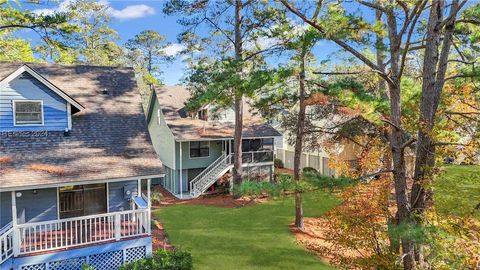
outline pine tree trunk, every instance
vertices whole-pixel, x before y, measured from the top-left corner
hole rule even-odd
[[[234,94],[235,98],[234,102],[235,116],[234,146],[234,158],[233,179],[233,183],[237,185],[241,184],[242,180],[242,155],[243,111],[243,94],[235,88]],[[242,14],[243,4],[241,0],[235,0],[235,35],[234,39],[235,43],[234,45],[235,49],[235,57],[239,66],[237,72],[241,75],[243,71],[240,64],[242,57],[243,50],[242,49],[242,37],[241,33],[242,29]]]
[[[416,152],[416,157],[414,179],[412,190],[411,200],[412,210],[417,214],[422,214],[425,210],[429,192],[425,187],[429,185],[433,179],[433,169],[435,165],[435,146],[432,135],[432,131],[435,123],[435,116],[440,100],[441,95],[445,81],[445,77],[448,61],[448,56],[451,46],[455,23],[455,16],[451,16],[452,19],[445,26],[445,34],[441,34],[443,29],[436,27],[443,19],[442,15],[445,8],[445,1],[435,1],[432,5],[431,11],[428,23],[428,28],[423,69],[423,79],[420,112],[418,138]],[[451,7],[451,13],[458,9],[458,1],[453,1]],[[441,41],[443,43],[440,55],[438,53]],[[441,40],[443,35],[443,42]]]
[[[305,98],[305,63],[306,49],[303,47],[300,56],[301,66],[300,64],[299,85],[299,110],[297,120],[297,125],[295,146],[294,153],[294,180],[297,185],[300,183],[301,177],[301,160],[303,145],[305,122],[305,113],[306,109]],[[296,189],[295,192],[295,227],[301,230],[304,230],[303,210],[301,192]]]
[[[425,53],[423,65],[423,72],[422,93],[420,105],[419,130],[417,136],[417,141],[415,167],[410,203],[417,224],[421,225],[422,221],[421,217],[428,206],[428,201],[432,199],[431,190],[429,187],[433,181],[435,164],[435,146],[432,132],[435,124],[435,118],[444,84],[448,61],[448,57],[451,46],[455,24],[456,13],[458,10],[458,1],[453,1],[450,7],[450,16],[451,20],[446,23],[445,30],[438,26],[443,20],[443,13],[445,9],[445,2],[439,0],[432,3],[427,27],[427,31]],[[416,245],[415,252],[415,258],[420,267],[427,265],[424,257],[422,243],[411,243]],[[439,55],[439,49],[442,42],[442,48]]]

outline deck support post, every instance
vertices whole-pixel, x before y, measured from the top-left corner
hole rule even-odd
[[[180,197],[182,200],[183,196],[183,177],[182,154],[182,142],[179,142],[180,146],[179,153],[179,175],[180,181],[179,180],[180,187],[179,185]]]
[[[13,239],[13,253],[14,257],[17,257],[20,253],[20,235],[19,230],[17,227],[18,220],[17,217],[16,196],[16,192],[12,190],[11,194],[11,198],[12,216]]]

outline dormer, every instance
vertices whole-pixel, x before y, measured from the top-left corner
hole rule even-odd
[[[84,109],[82,105],[37,72],[27,65],[23,65],[15,71],[0,81],[0,132],[33,131],[68,131],[72,129],[72,123],[71,116],[76,113]]]

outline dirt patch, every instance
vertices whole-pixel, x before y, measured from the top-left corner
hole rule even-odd
[[[304,218],[304,231],[301,231],[295,228],[293,224],[289,225],[291,231],[294,235],[298,243],[300,244],[318,256],[323,260],[331,264],[334,257],[348,257],[352,257],[358,256],[355,251],[346,249],[339,249],[336,247],[334,247],[332,243],[328,241],[328,237],[326,228],[327,226],[327,221],[323,218]]]
[[[275,173],[278,174],[282,174],[293,175],[293,170],[285,168],[275,168]]]
[[[193,199],[185,200],[178,199],[162,187],[155,187],[155,191],[162,193],[162,198],[159,204],[155,204],[154,208],[170,206],[171,205],[201,205],[222,207],[231,208],[236,208],[263,202],[267,201],[267,197],[253,199],[244,197],[236,199],[230,194],[208,195]]]

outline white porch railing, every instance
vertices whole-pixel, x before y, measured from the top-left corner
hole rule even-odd
[[[0,265],[5,261],[10,258],[13,254],[13,228],[8,229],[10,230],[4,230],[0,236]]]
[[[14,249],[14,253],[20,255],[66,248],[112,241],[118,241],[124,238],[146,235],[150,234],[150,218],[148,209],[135,210],[80,217],[65,219],[41,222],[21,224],[13,228],[15,236],[12,241]]]

